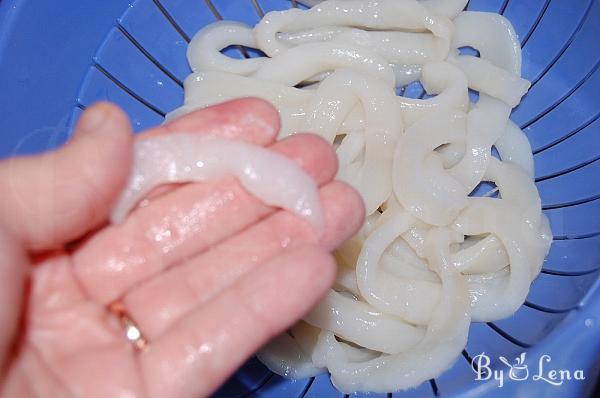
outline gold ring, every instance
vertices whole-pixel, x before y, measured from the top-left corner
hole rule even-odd
[[[108,306],[108,310],[117,317],[123,329],[126,340],[133,344],[136,349],[141,350],[148,347],[148,342],[144,336],[139,328],[130,316],[126,313],[124,306],[121,302],[114,302]]]

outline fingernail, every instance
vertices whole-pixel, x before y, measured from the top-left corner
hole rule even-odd
[[[86,132],[92,132],[103,126],[108,118],[109,114],[107,107],[103,104],[99,104],[92,107],[86,110],[82,116],[79,125],[79,130]]]

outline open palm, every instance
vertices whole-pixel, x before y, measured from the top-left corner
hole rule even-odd
[[[58,151],[40,156],[13,158],[0,163],[0,253],[0,391],[3,397],[194,397],[210,395],[240,364],[263,344],[298,320],[321,298],[333,282],[336,267],[329,252],[356,231],[363,221],[363,204],[353,188],[332,180],[336,172],[336,157],[329,145],[314,135],[300,134],[274,143],[279,126],[277,112],[261,100],[243,99],[208,108],[151,130],[135,139],[177,131],[217,135],[265,146],[294,160],[318,183],[325,216],[326,231],[319,240],[306,222],[287,212],[268,207],[246,192],[233,177],[212,182],[163,187],[154,192],[148,204],[135,210],[123,225],[106,225],[110,207],[127,180],[131,160],[133,139],[126,116],[111,104],[99,104],[85,112],[70,143]],[[123,311],[138,326],[147,344],[139,350],[125,338],[125,327],[115,308]]]

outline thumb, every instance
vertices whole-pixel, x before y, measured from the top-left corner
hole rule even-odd
[[[2,376],[7,370],[7,366],[10,359],[11,351],[16,338],[16,334],[19,324],[24,297],[25,279],[27,268],[27,257],[20,247],[6,231],[0,229],[0,252],[2,255],[0,258],[0,304],[0,341],[0,385],[2,385]]]
[[[127,117],[116,106],[101,102],[85,111],[75,130],[75,135],[67,145],[55,151],[41,155],[13,158],[0,162],[0,187],[3,191],[3,199],[0,203],[0,217],[9,229],[28,249],[39,250],[53,249],[81,236],[101,223],[107,218],[111,206],[127,180],[132,159],[132,147],[133,137]]]

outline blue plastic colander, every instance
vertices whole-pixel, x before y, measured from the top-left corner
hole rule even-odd
[[[533,86],[511,118],[526,131],[534,151],[537,185],[554,234],[552,248],[539,277],[534,282],[525,304],[510,318],[491,323],[473,323],[466,349],[451,370],[411,391],[390,394],[386,397],[479,396],[516,396],[577,397],[590,395],[595,387],[600,360],[600,113],[600,0],[471,0],[467,9],[502,13],[513,23],[523,46],[523,74]],[[183,96],[182,82],[190,71],[185,56],[187,42],[202,26],[222,18],[255,24],[264,12],[291,7],[288,0],[0,0],[0,157],[41,151],[60,145],[68,138],[74,123],[84,108],[101,99],[115,102],[127,111],[137,132],[162,122],[164,114],[182,104]],[[291,382],[273,374],[253,358],[215,396],[220,397],[344,397],[330,383],[327,375]],[[501,355],[511,362],[524,351],[530,374],[526,381],[505,380],[502,388],[496,380],[476,381],[470,358],[484,352],[490,357],[492,369],[509,371],[499,359]],[[552,362],[544,362],[543,377],[551,370],[583,370],[585,381],[567,380],[559,387],[532,376],[538,375],[540,359],[547,353]],[[227,52],[236,57],[247,55],[234,48]],[[417,85],[406,92],[422,95]],[[373,398],[387,394],[366,394]]]

